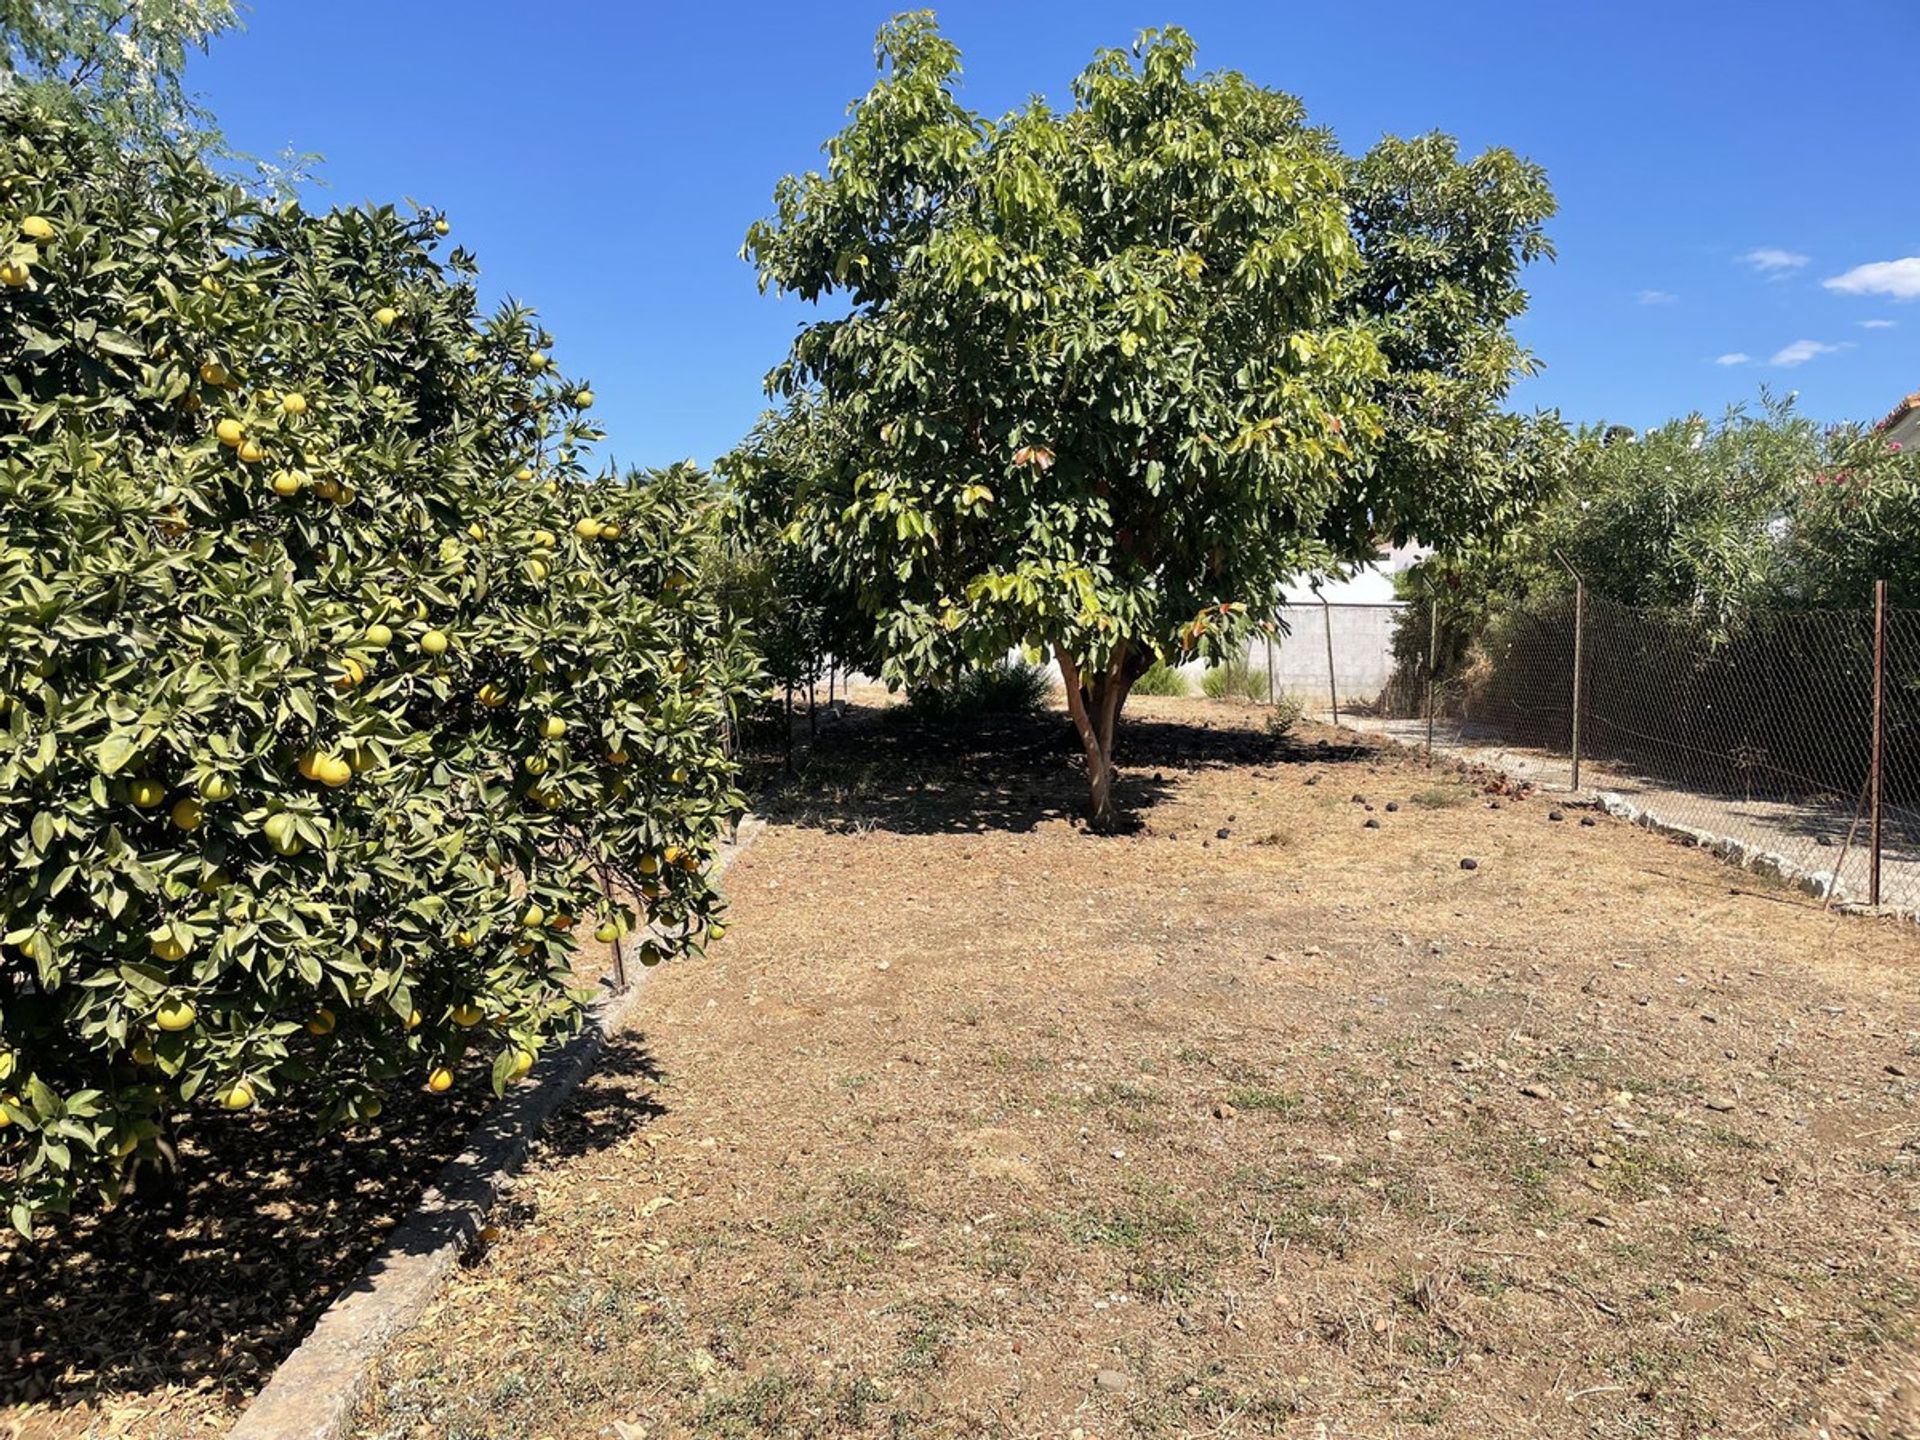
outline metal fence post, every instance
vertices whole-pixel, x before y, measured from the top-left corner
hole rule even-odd
[[[1270,707],[1278,707],[1278,698],[1275,680],[1275,650],[1274,635],[1275,619],[1269,619],[1265,640],[1266,664]]]
[[[1437,597],[1431,594],[1428,599],[1430,623],[1426,705],[1426,763],[1430,767],[1432,763],[1434,739],[1438,624],[1437,613]]]
[[[1337,684],[1335,676],[1333,639],[1331,624],[1331,610],[1323,594],[1321,598],[1325,629],[1331,711],[1333,725],[1339,725],[1337,691]]]
[[[1885,701],[1885,641],[1888,585],[1884,579],[1875,582],[1874,599],[1871,751],[1869,774],[1869,905],[1876,907],[1881,903],[1882,832]]]
[[[1571,752],[1571,789],[1576,792],[1580,791],[1583,683],[1583,652],[1585,601],[1586,591],[1583,579],[1576,578],[1572,691]]]

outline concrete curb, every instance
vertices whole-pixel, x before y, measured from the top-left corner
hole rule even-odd
[[[596,1066],[610,1036],[622,1029],[644,986],[638,978],[624,995],[607,997],[595,1006],[583,1031],[538,1066],[531,1083],[511,1090],[487,1115],[350,1288],[335,1299],[307,1337],[277,1369],[229,1432],[229,1440],[339,1440],[349,1429],[375,1363],[394,1338],[417,1321],[474,1240],[509,1176],[521,1165],[535,1136]],[[710,873],[717,879],[764,832],[764,821],[748,815],[712,863]]]

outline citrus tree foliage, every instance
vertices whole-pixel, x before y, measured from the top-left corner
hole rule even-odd
[[[449,1086],[463,1066],[489,1069],[496,1086],[525,1073],[544,1037],[573,1021],[583,998],[569,970],[576,932],[651,927],[644,961],[696,947],[717,902],[699,867],[740,802],[721,748],[724,709],[746,677],[732,638],[695,578],[716,524],[704,478],[683,469],[619,482],[584,470],[591,394],[558,372],[528,311],[477,312],[472,257],[442,250],[445,220],[368,208],[313,215],[291,204],[266,207],[180,154],[138,155],[83,128],[8,104],[0,169],[7,252],[0,279],[0,945],[0,1183],[21,1229],[89,1185],[113,1197],[134,1160],[161,1152],[169,1116],[185,1106],[297,1105],[332,1123],[370,1117],[393,1085]]]
[[[830,568],[872,621],[890,682],[912,684],[1025,647],[1055,656],[1088,758],[1095,821],[1110,822],[1114,727],[1131,685],[1156,662],[1232,654],[1286,579],[1369,560],[1383,536],[1492,523],[1511,490],[1535,483],[1527,428],[1493,414],[1521,358],[1503,329],[1525,300],[1513,282],[1520,264],[1545,250],[1537,228],[1552,206],[1539,172],[1499,152],[1463,167],[1445,140],[1390,144],[1358,165],[1308,122],[1299,101],[1230,73],[1194,74],[1194,44],[1182,31],[1148,32],[1131,52],[1104,51],[1075,83],[1071,108],[1057,112],[1039,100],[994,122],[965,110],[956,99],[957,54],[925,14],[900,18],[880,34],[881,78],[827,145],[828,169],[781,182],[774,214],[747,237],[763,285],[813,301],[833,296],[837,314],[803,329],[769,387],[788,407],[735,461],[749,500],[788,541]],[[782,422],[803,427],[805,444],[769,443]]]
[[[0,0],[0,92],[16,86],[34,90],[40,103],[80,103],[118,134],[151,142],[208,139],[213,122],[185,91],[181,77],[191,52],[204,51],[216,35],[240,24],[235,0]]]

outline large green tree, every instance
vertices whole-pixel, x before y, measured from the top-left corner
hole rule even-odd
[[[1386,537],[1468,532],[1494,522],[1538,477],[1537,427],[1498,413],[1508,383],[1527,363],[1505,329],[1524,304],[1518,269],[1547,248],[1539,228],[1553,207],[1542,173],[1501,150],[1463,165],[1445,137],[1389,142],[1356,163],[1307,121],[1301,102],[1230,72],[1195,74],[1193,42],[1182,31],[1147,32],[1130,51],[1100,52],[1061,111],[1040,101],[990,122],[957,101],[958,54],[925,13],[897,18],[879,36],[880,79],[827,146],[827,170],[781,181],[773,217],[753,227],[746,244],[764,287],[833,305],[834,315],[804,328],[768,385],[808,440],[802,460],[765,425],[733,464],[751,512],[834,572],[871,618],[890,682],[914,684],[1022,646],[1054,655],[1087,757],[1094,822],[1112,823],[1115,727],[1132,684],[1157,661],[1231,653],[1289,576],[1332,574],[1371,557]]]

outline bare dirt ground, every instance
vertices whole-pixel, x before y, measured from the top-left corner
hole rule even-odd
[[[1132,713],[1123,794],[1143,828],[1102,840],[1075,827],[1082,788],[1059,720],[1003,722],[956,741],[856,711],[774,809],[769,833],[732,873],[733,930],[705,962],[655,971],[634,1032],[523,1176],[499,1236],[380,1368],[361,1440],[439,1437],[1074,1436],[1910,1436],[1920,1433],[1920,996],[1920,932],[1842,915],[1637,829],[1321,729],[1268,738],[1261,713],[1198,701],[1142,701]]]

